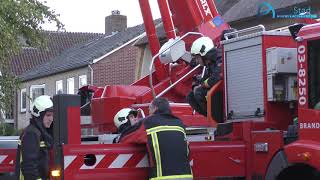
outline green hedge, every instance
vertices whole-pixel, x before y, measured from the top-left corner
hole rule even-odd
[[[14,128],[14,125],[5,123],[0,123],[0,136],[14,136],[18,135],[18,131]]]

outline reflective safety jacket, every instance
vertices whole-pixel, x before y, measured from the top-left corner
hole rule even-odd
[[[120,143],[139,144],[146,144],[149,157],[150,170],[149,177],[152,180],[163,180],[170,179],[189,180],[193,178],[189,162],[189,155],[188,142],[187,144],[185,129],[182,121],[170,114],[163,114],[155,113],[154,115],[150,116],[145,119],[141,121],[135,126],[133,126],[133,130],[120,138]]]
[[[204,76],[201,80],[202,83],[201,83],[204,87],[209,89],[214,85],[220,80],[221,80],[221,67],[220,67],[222,59],[222,50],[219,48],[214,48],[208,52],[206,56],[209,56],[212,61],[210,64],[206,66],[206,70]]]
[[[43,135],[35,123],[31,123],[24,131],[20,137],[20,140],[18,144],[16,164],[16,174],[19,180],[47,180],[49,176],[49,149],[50,145],[44,140]]]

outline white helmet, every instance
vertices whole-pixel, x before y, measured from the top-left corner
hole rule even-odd
[[[32,104],[31,114],[36,117],[39,117],[41,112],[47,111],[48,110],[52,110],[53,106],[53,103],[50,97],[51,96],[46,95],[42,95],[42,96],[37,97]]]
[[[191,47],[191,54],[196,55],[200,54],[198,55],[204,56],[208,53],[207,52],[213,48],[214,48],[214,45],[212,40],[208,37],[201,37],[199,38],[193,42],[192,46]]]
[[[129,115],[132,114],[136,117],[137,115],[137,111],[133,109],[129,108],[123,108],[125,109],[121,109],[114,117],[114,123],[117,128],[118,128],[123,124],[127,123],[129,119],[128,118]]]

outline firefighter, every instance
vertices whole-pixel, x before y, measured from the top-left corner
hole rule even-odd
[[[212,40],[208,37],[201,37],[194,41],[191,48],[191,52],[193,59],[196,63],[206,67],[205,75],[202,77],[198,75],[194,80],[192,90],[187,96],[187,100],[191,107],[199,113],[207,117],[207,102],[206,98],[208,90],[221,79],[221,70],[220,66],[221,62],[221,48],[215,48]]]
[[[188,144],[186,138],[185,127],[180,119],[172,115],[168,101],[163,98],[156,98],[150,103],[149,110],[149,116],[139,122],[139,123],[132,127],[133,131],[130,133],[120,138],[120,143],[135,144],[146,144],[148,152],[150,165],[149,178],[153,180],[165,180],[169,179],[184,180],[191,180],[193,177],[189,162],[189,153]]]
[[[16,164],[16,174],[20,180],[47,180],[49,177],[49,150],[52,146],[53,142],[53,139],[48,130],[49,130],[53,121],[53,103],[50,97],[51,96],[43,95],[36,98],[33,103],[32,106],[30,123],[24,130],[20,137],[20,139],[18,144]]]
[[[114,123],[117,128],[117,132],[119,135],[113,139],[113,143],[118,143],[119,141],[120,136],[122,136],[126,134],[130,128],[132,126],[137,123],[137,119],[138,111],[134,110],[136,109],[126,108],[122,108],[114,117]]]

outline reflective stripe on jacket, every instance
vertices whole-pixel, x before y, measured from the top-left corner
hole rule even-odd
[[[175,117],[169,114],[155,114],[143,120],[135,127],[134,126],[135,131],[131,132],[120,138],[120,142],[124,143],[137,144],[146,143],[149,157],[150,171],[149,178],[153,180],[180,179],[178,180],[192,179],[192,175],[190,166],[189,161],[189,153],[188,144],[186,138],[185,129],[182,121]]]

